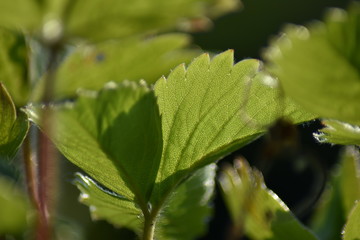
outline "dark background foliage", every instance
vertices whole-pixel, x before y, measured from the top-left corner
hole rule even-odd
[[[244,156],[250,163],[263,171],[267,186],[277,194],[295,213],[303,222],[307,223],[328,178],[330,172],[338,157],[338,147],[327,145],[319,145],[311,134],[321,127],[320,121],[314,121],[294,128],[285,124],[276,125],[269,134],[257,140],[251,144],[229,156],[219,162],[219,171],[225,163],[231,163],[237,156]],[[220,18],[215,21],[213,27],[210,31],[193,34],[194,44],[199,46],[206,51],[219,52],[229,49],[234,49],[236,61],[248,58],[261,58],[261,50],[267,46],[269,40],[277,35],[285,24],[290,23],[302,25],[314,20],[320,20],[328,7],[339,7],[344,8],[351,2],[347,0],[304,0],[300,1],[290,0],[243,0],[243,8],[239,11]],[[59,204],[59,214],[67,220],[62,229],[62,236],[66,231],[70,234],[83,229],[83,233],[88,240],[106,239],[130,239],[135,237],[132,233],[122,229],[116,229],[102,221],[91,222],[88,207],[77,203],[78,191],[71,182],[74,173],[77,169],[65,160],[60,162],[65,171],[60,171],[62,180]],[[209,219],[209,232],[201,240],[220,239],[225,239],[231,225],[230,219],[220,195],[216,194],[214,204],[215,211],[213,219]],[[70,223],[68,219],[72,219]]]

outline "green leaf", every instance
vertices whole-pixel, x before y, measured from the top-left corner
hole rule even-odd
[[[230,11],[237,9],[240,4],[240,0],[171,0],[173,1],[161,0],[152,1],[146,0],[133,0],[130,5],[127,0],[109,0],[105,3],[99,0],[90,0],[92,1],[80,0],[75,1],[69,0],[15,0],[10,2],[4,0],[0,4],[0,26],[12,29],[21,29],[36,34],[41,33],[41,37],[48,43],[53,43],[63,39],[67,40],[73,38],[83,38],[98,41],[114,38],[121,38],[148,33],[171,30],[180,25],[188,25],[187,20],[218,16]]]
[[[359,226],[360,218],[360,203],[358,202],[357,202],[354,208],[350,214],[350,215],[344,230],[343,237],[344,240],[359,240],[360,238],[360,230]]]
[[[284,203],[271,190],[267,189],[264,183],[260,172],[252,169],[245,160],[237,159],[233,167],[228,167],[223,170],[219,179],[220,186],[222,191],[223,197],[228,208],[233,221],[235,231],[241,236],[241,231],[252,239],[277,239],[275,240],[288,239],[290,235],[292,239],[317,239],[312,233],[295,218]]]
[[[102,1],[96,0],[91,1],[81,0],[70,3],[69,11],[66,13],[67,35],[73,36],[78,36],[88,38],[95,40],[100,40],[110,38],[116,38],[139,34],[146,32],[173,29],[182,19],[203,17],[210,10],[214,12],[213,5],[218,4],[216,0],[174,0],[170,1],[164,0],[151,1],[145,0],[133,0],[130,5],[127,0],[113,0],[107,1],[106,6]],[[227,6],[224,10],[229,10]]]
[[[26,114],[21,111],[17,117],[15,106],[9,94],[3,84],[0,81],[0,157],[2,158],[9,159],[13,158],[19,147],[23,141],[28,131],[29,125]]]
[[[125,82],[118,84],[111,83],[98,93],[85,91],[75,103],[52,107],[55,127],[53,134],[48,133],[62,153],[71,161],[80,167],[95,180],[105,187],[129,200],[135,202],[146,216],[154,218],[161,212],[162,208],[177,186],[197,170],[215,161],[255,139],[265,131],[267,125],[271,124],[279,115],[278,111],[281,105],[278,98],[279,90],[272,84],[274,80],[260,71],[260,63],[255,60],[245,60],[233,66],[233,51],[227,51],[211,60],[207,53],[195,59],[186,70],[182,64],[172,72],[167,79],[161,78],[152,90],[144,84]],[[298,123],[314,117],[299,110],[290,101],[285,107],[285,115]],[[32,107],[27,110],[34,123],[41,124],[41,108]]]
[[[359,35],[360,29],[359,25],[360,19],[360,5],[357,3],[353,3],[348,12],[338,9],[330,10],[323,23],[318,22],[314,23],[307,28],[300,26],[288,26],[284,31],[280,38],[272,42],[271,45],[264,55],[267,62],[267,69],[273,74],[279,78],[286,94],[287,94],[307,110],[317,114],[321,117],[340,120],[351,124],[360,125],[360,81],[360,42]]]
[[[312,227],[318,236],[322,239],[327,239],[332,240],[339,239],[342,228],[348,215],[353,207],[356,200],[360,199],[360,178],[358,174],[360,167],[359,163],[360,155],[358,150],[354,147],[346,147],[341,156],[341,166],[335,172],[327,189],[321,198],[320,204],[312,220]]]
[[[360,127],[346,123],[334,120],[323,120],[322,122],[325,126],[325,128],[321,129],[319,133],[315,133],[314,135],[316,139],[320,142],[326,142],[335,144],[350,145],[360,145]]]
[[[143,79],[152,84],[163,75],[167,75],[170,69],[184,62],[188,62],[199,54],[199,50],[184,49],[190,42],[189,36],[182,34],[168,34],[144,40],[137,37],[124,39],[120,41],[110,41],[104,42],[94,45],[87,45],[78,47],[73,53],[68,56],[58,70],[54,90],[55,88],[54,98],[73,96],[79,88],[95,90],[101,89],[105,83],[111,81],[120,82],[125,80],[136,81]],[[38,86],[37,92],[43,92],[43,80]]]
[[[163,208],[158,221],[158,228],[156,232],[157,239],[174,239],[191,240],[204,234],[207,232],[207,223],[212,213],[212,209],[210,206],[210,202],[214,193],[216,168],[216,164],[211,164],[199,170],[176,189]]]
[[[39,24],[41,20],[41,16],[40,9],[37,3],[37,1],[33,0],[16,0],[12,1],[0,1],[0,26],[13,29],[20,28],[32,29]]]
[[[167,194],[174,185],[191,172],[207,164],[215,161],[227,154],[243,146],[253,140],[265,131],[266,127],[279,117],[280,102],[278,96],[280,91],[274,86],[275,80],[260,71],[260,62],[252,59],[242,61],[233,66],[233,52],[231,50],[218,55],[211,61],[207,53],[194,60],[186,70],[183,64],[176,68],[167,79],[163,78],[156,83],[155,90],[162,119],[163,145],[162,157],[152,198],[153,203],[160,202],[161,197]],[[311,119],[311,116],[298,110],[293,103],[287,102],[284,112],[292,120],[299,122]]]
[[[141,86],[130,82],[124,82],[121,86],[111,83],[104,89],[98,93],[88,91],[88,95],[80,96],[78,101],[72,106],[55,108],[54,119],[55,132],[52,138],[60,150],[67,158],[87,172],[90,176],[106,187],[130,200],[136,199],[143,209],[147,207],[147,201],[151,193],[160,160],[162,144],[160,118],[154,94],[145,85]],[[40,123],[41,113],[38,108],[37,112],[30,112],[34,122]]]
[[[105,219],[117,226],[126,227],[131,229],[139,234],[142,230],[143,216],[140,208],[134,204],[134,202],[127,199],[122,196],[108,190],[107,190],[100,186],[90,178],[79,173],[78,173],[76,177],[75,182],[81,193],[80,197],[80,201],[90,207],[91,215],[93,220]]]
[[[27,228],[29,224],[29,219],[30,207],[28,202],[25,196],[15,185],[4,178],[0,178],[0,213],[0,236],[7,234],[14,234],[23,232]]]
[[[24,36],[20,34],[13,32],[0,28],[0,82],[4,83],[14,100],[16,106],[22,106],[26,104],[29,96],[28,69],[27,56],[27,48]]]
[[[214,189],[215,166],[214,164],[201,169],[179,186],[165,205],[160,215],[159,224],[159,228],[157,231],[157,239],[192,239],[206,232],[206,219],[211,215],[211,209],[209,205]],[[75,182],[81,192],[80,201],[90,207],[91,215],[94,220],[105,219],[116,226],[126,227],[134,231],[139,234],[142,232],[142,226],[144,222],[144,217],[139,206],[117,194],[102,187],[88,177],[78,173]]]

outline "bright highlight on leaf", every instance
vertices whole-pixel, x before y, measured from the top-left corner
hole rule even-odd
[[[349,217],[343,233],[343,239],[346,240],[356,240],[360,239],[360,230],[359,226],[360,218],[360,204],[358,201],[349,216]]]
[[[326,142],[335,144],[350,145],[359,145],[360,147],[360,127],[346,123],[335,120],[323,120],[322,122],[325,126],[325,128],[321,129],[319,133],[315,133],[314,135],[316,139],[320,142]]]
[[[145,83],[124,82],[120,84],[110,83],[99,92],[84,91],[75,103],[52,107],[56,132],[50,136],[63,154],[71,161],[80,167],[97,182],[116,194],[105,198],[112,199],[116,196],[123,201],[141,209],[145,221],[151,221],[153,226],[159,220],[160,227],[162,221],[158,217],[174,196],[174,204],[180,204],[173,193],[181,188],[183,181],[199,169],[217,160],[260,136],[265,130],[278,116],[280,107],[278,89],[271,83],[273,79],[260,71],[260,62],[256,60],[246,60],[233,65],[233,51],[227,51],[210,60],[209,56],[205,54],[195,59],[186,69],[184,65],[179,66],[166,78],[162,78],[156,82],[154,89],[149,88]],[[295,105],[285,99],[288,103],[284,111],[287,117],[297,122],[309,120],[312,116],[298,110]],[[103,198],[98,191],[92,190],[97,186],[86,182],[86,178],[80,177],[81,191],[95,195],[87,204],[92,204]],[[40,125],[39,115],[40,108],[32,107],[27,110],[34,122]],[[95,213],[100,216],[109,218],[106,213],[100,213],[101,205]],[[164,230],[161,234],[167,235],[172,234]]]
[[[267,67],[269,71],[279,78],[286,94],[287,94],[307,110],[319,114],[320,117],[334,119],[357,125],[360,125],[360,78],[360,39],[359,37],[360,5],[354,2],[347,12],[339,9],[330,10],[323,23],[316,22],[307,28],[300,26],[288,26],[277,40],[272,42],[271,45],[264,55],[267,62]]]
[[[27,133],[29,126],[28,120],[26,115],[21,111],[17,117],[17,115],[14,103],[12,101],[11,97],[2,83],[0,83],[0,157],[7,159],[12,159],[25,137]]]
[[[289,235],[293,239],[305,240],[309,239],[313,240],[318,239],[295,218],[284,203],[270,190],[265,187],[261,173],[252,169],[244,159],[239,159],[234,163],[234,167],[229,166],[222,171],[219,181],[225,202],[230,213],[233,223],[233,231],[234,237],[240,237],[244,234],[252,239],[274,239],[279,240],[284,239],[289,239]]]

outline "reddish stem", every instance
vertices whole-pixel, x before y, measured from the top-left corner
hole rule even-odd
[[[52,239],[53,226],[52,221],[52,214],[56,204],[57,174],[57,153],[55,148],[51,142],[44,133],[46,133],[50,136],[52,135],[53,125],[51,110],[45,107],[41,113],[41,122],[42,130],[38,136],[38,206],[39,204],[38,213],[38,222],[36,234],[36,240],[48,240]],[[57,65],[57,60],[59,49],[56,45],[50,48],[50,56],[47,69],[45,85],[42,102],[47,105],[51,102],[54,90],[54,81]]]

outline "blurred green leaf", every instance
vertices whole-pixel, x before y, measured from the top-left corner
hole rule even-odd
[[[109,41],[93,45],[88,45],[77,47],[73,53],[68,56],[58,70],[55,85],[55,98],[74,96],[78,88],[86,89],[97,90],[102,88],[105,83],[111,81],[120,82],[124,80],[137,81],[144,79],[149,83],[153,83],[163,75],[167,75],[170,69],[184,62],[188,62],[199,54],[201,50],[189,49],[184,48],[189,44],[190,40],[188,36],[184,34],[169,34],[147,39],[137,37],[124,39],[119,41]],[[43,78],[38,87],[37,92],[43,92]]]
[[[0,82],[4,83],[15,102],[16,106],[22,106],[26,104],[29,96],[28,67],[27,57],[27,48],[24,36],[20,34],[0,28]]]
[[[49,108],[53,110],[55,130],[50,136],[63,154],[71,161],[83,169],[100,184],[126,199],[135,202],[145,215],[155,217],[160,213],[165,202],[177,186],[197,170],[248,143],[263,133],[268,125],[276,119],[279,106],[278,89],[269,83],[275,80],[259,71],[260,63],[256,60],[246,60],[233,65],[233,51],[228,51],[218,55],[211,61],[207,53],[194,60],[186,70],[183,64],[174,70],[167,79],[161,78],[152,90],[144,83],[125,82],[118,84],[110,83],[100,92],[84,91],[76,102]],[[289,102],[285,109],[286,116],[297,122],[310,120],[313,116],[298,110],[295,105]],[[29,107],[28,112],[34,122],[41,125],[41,108]]]
[[[14,234],[23,232],[29,225],[29,217],[30,209],[29,204],[25,196],[15,185],[4,178],[0,178],[0,236],[6,234]]]
[[[17,115],[14,103],[13,104],[11,97],[4,86],[0,81],[0,157],[7,159],[12,159],[23,141],[28,131],[29,125],[26,114],[22,112]]]
[[[360,199],[360,178],[358,174],[360,167],[359,163],[360,155],[358,150],[354,147],[347,147],[343,152],[341,158],[341,164],[332,179],[330,185],[323,195],[312,221],[312,228],[321,239],[335,240],[340,238],[341,231],[349,213],[353,207],[356,200]]]
[[[306,109],[325,118],[335,119],[346,122],[351,124],[360,125],[360,78],[360,3],[353,3],[348,12],[340,9],[332,9],[328,14],[324,21],[314,23],[307,28],[300,26],[288,26],[279,38],[272,42],[270,46],[264,55],[267,62],[267,69],[273,74],[279,78],[286,94],[287,94]]]
[[[346,123],[335,120],[323,120],[322,122],[325,126],[325,128],[322,128],[319,132],[314,134],[315,138],[320,142],[326,142],[335,144],[350,145],[360,145],[360,127]]]
[[[348,220],[343,233],[343,239],[346,240],[359,240],[360,238],[360,230],[359,226],[360,220],[360,204],[358,201],[355,206],[351,212],[349,216]]]
[[[173,1],[161,0],[152,1],[146,0],[132,0],[130,5],[129,0],[109,0],[105,2],[98,0],[90,0],[92,1],[80,0],[75,1],[69,0],[16,0],[11,2],[5,1],[0,2],[0,26],[12,29],[23,29],[31,32],[40,33],[47,42],[52,43],[57,41],[64,37],[66,40],[70,38],[84,38],[97,41],[113,38],[120,38],[147,33],[151,33],[173,29],[186,20],[205,18],[209,16],[215,17],[236,9],[240,4],[240,0],[171,0]]]
[[[219,182],[226,205],[227,206],[233,222],[233,235],[240,237],[243,233],[253,239],[272,239],[276,240],[287,239],[317,239],[312,233],[295,218],[284,203],[270,190],[265,187],[261,173],[252,169],[244,159],[237,159],[234,164],[234,167],[228,167],[223,170],[219,178]]]
[[[116,38],[139,34],[146,32],[173,29],[182,19],[203,17],[207,15],[208,11],[214,13],[222,13],[229,10],[234,7],[237,0],[174,0],[170,1],[166,0],[158,0],[154,1],[144,0],[133,0],[130,5],[127,0],[111,0],[106,2],[106,6],[103,1],[95,0],[91,1],[79,0],[74,2],[70,2],[69,10],[66,14],[67,33],[71,36],[78,36],[92,39],[96,41],[109,38]],[[218,12],[213,8],[218,5],[220,8]],[[226,4],[219,4],[222,2]]]
[[[156,230],[157,239],[174,239],[191,240],[204,234],[207,232],[207,224],[212,214],[212,209],[210,204],[214,191],[215,184],[216,164],[211,164],[199,170],[176,189],[164,207],[159,217],[158,229]]]
[[[40,7],[37,2],[38,1],[32,0],[14,0],[12,1],[0,1],[0,26],[3,27],[15,29],[19,29],[23,28],[28,29],[32,29],[36,27],[40,24],[41,20],[41,16]]]

